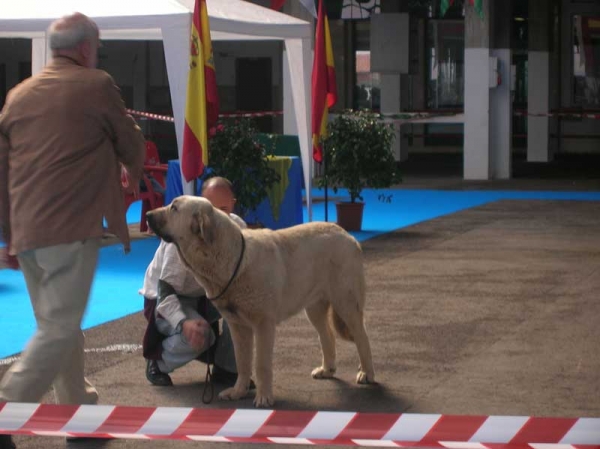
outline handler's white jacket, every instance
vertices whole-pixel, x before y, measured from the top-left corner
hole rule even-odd
[[[192,297],[200,297],[206,294],[204,289],[198,282],[180,259],[176,246],[172,243],[167,243],[161,240],[160,244],[153,258],[146,271],[143,286],[138,293],[151,300],[156,300],[158,296],[158,284],[159,280],[165,281],[172,286],[176,293],[167,297],[157,305],[156,311],[174,328],[186,317],[177,295]],[[246,223],[238,216],[234,214],[230,214],[231,219],[243,229],[247,227]]]

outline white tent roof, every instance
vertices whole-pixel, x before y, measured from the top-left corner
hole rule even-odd
[[[37,73],[47,61],[45,31],[54,19],[76,11],[82,12],[92,18],[100,29],[101,39],[138,40],[163,40],[180,155],[183,131],[191,17],[195,0],[19,0],[4,2],[0,10],[0,38],[19,37],[33,39],[32,72]],[[290,88],[284,87],[284,94],[292,94],[302,158],[309,216],[311,211],[312,159],[309,143],[310,139],[310,85],[312,28],[310,23],[243,0],[207,0],[212,40],[284,40],[287,60],[290,71]],[[192,193],[190,184],[184,187],[185,192]]]
[[[20,0],[9,2],[0,9],[0,37],[13,37],[17,35],[25,37],[42,37],[51,21],[71,12],[79,11],[94,19],[102,31],[102,39],[124,39],[124,35],[131,32],[133,38],[147,40],[162,39],[161,28],[177,24],[181,17],[187,17],[193,9],[195,0],[107,0],[97,1],[75,0]],[[240,36],[263,40],[293,38],[311,38],[311,28],[307,22],[243,0],[207,0],[212,36],[213,40],[240,40]]]

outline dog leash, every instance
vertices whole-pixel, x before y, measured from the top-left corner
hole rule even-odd
[[[241,234],[242,244],[240,255],[233,273],[227,284],[220,294],[213,298],[207,298],[211,301],[216,301],[225,294],[229,287],[230,287],[238,272],[245,252],[245,239],[243,234]]]
[[[210,404],[214,397],[214,385],[212,381],[211,364],[213,366],[211,346],[207,350],[208,354],[207,355],[206,367],[207,366],[204,386],[202,396],[202,402],[205,404]],[[208,317],[208,299],[209,298],[205,297],[204,302],[204,307],[205,317],[209,318]],[[217,338],[215,341],[215,345],[217,342],[219,337],[217,334]]]
[[[212,363],[210,359],[211,359],[210,348],[208,350],[209,352],[207,364],[207,368],[206,373],[202,396],[202,402],[205,404],[210,404],[214,397],[214,384],[212,381],[212,376],[210,368]]]

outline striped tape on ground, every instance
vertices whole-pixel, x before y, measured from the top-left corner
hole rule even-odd
[[[0,433],[54,436],[81,436],[107,438],[153,439],[170,439],[221,442],[252,442],[286,444],[374,446],[381,447],[444,447],[450,449],[583,449],[600,448],[600,418],[568,418],[509,416],[472,416],[425,414],[406,414],[238,409],[218,409],[170,407],[138,407],[99,405],[61,405],[18,403],[0,403]]]

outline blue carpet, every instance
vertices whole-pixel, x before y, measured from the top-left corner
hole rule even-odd
[[[352,234],[360,241],[397,229],[438,217],[503,199],[540,200],[577,200],[600,201],[600,192],[466,191],[404,190],[367,190],[362,193],[366,202],[363,221],[363,231]],[[142,284],[145,270],[158,245],[158,239],[147,239],[133,242],[131,254],[123,255],[121,244],[101,249],[99,265],[93,287],[89,305],[83,324],[84,330],[142,310],[143,300],[137,292]],[[3,306],[3,313],[0,319],[0,326],[4,331],[4,337],[0,342],[0,358],[20,352],[36,328],[26,288],[21,272],[5,269],[0,271],[0,300]],[[340,190],[337,194],[329,193],[328,220],[336,221],[335,200],[347,200],[347,192]],[[140,202],[131,205],[128,212],[128,223],[139,222]],[[313,204],[313,221],[324,220],[324,202]],[[324,192],[320,189],[313,189],[313,197],[322,197]],[[390,202],[378,200],[379,195],[389,198]],[[307,213],[305,208],[303,220],[307,221]]]
[[[137,293],[142,284],[146,267],[152,258],[158,245],[158,239],[145,239],[132,242],[132,251],[125,256],[121,244],[101,248],[96,276],[92,288],[89,306],[83,321],[83,328],[87,329],[122,317],[141,310],[143,306],[143,298]],[[21,272],[3,268],[0,272],[0,304],[4,305],[0,325],[4,331],[4,337],[0,343],[0,357],[4,357],[20,352],[35,330],[35,322],[25,283]],[[129,207],[127,218],[129,223],[139,222],[141,202],[136,202]]]
[[[600,201],[600,192],[501,191],[451,191],[429,190],[366,190],[362,191],[365,204],[362,231],[352,233],[360,242],[381,234],[412,225],[428,220],[495,201],[511,199],[518,200],[577,200]],[[328,214],[328,221],[336,222],[335,201],[348,201],[349,197],[345,189],[339,189],[336,195],[329,189]],[[325,213],[325,204],[321,202],[313,203],[313,221],[324,221]],[[323,199],[324,190],[315,188],[312,191],[313,198]],[[304,208],[304,222],[308,220],[306,208]],[[384,197],[384,201],[379,200],[380,195]]]

